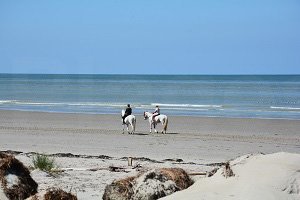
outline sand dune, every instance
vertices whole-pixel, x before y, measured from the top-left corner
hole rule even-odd
[[[170,200],[183,199],[187,200],[198,199],[212,200],[223,199],[237,200],[244,199],[255,200],[260,199],[267,200],[300,199],[300,154],[294,154],[281,152],[267,155],[252,155],[244,156],[230,162],[233,171],[235,175],[231,177],[225,178],[222,174],[223,169],[221,168],[214,176],[201,179],[189,188],[164,198],[165,200],[170,199]]]

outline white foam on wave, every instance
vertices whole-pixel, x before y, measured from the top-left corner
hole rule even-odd
[[[25,105],[41,105],[46,106],[61,105],[67,105],[64,103],[49,103],[35,102],[22,102],[18,101],[13,103],[16,103],[14,104]]]
[[[284,110],[295,110],[293,111],[297,110],[295,111],[300,111],[300,108],[296,107],[284,107],[270,106],[271,109]]]
[[[91,102],[87,102],[85,103],[68,103],[68,105],[73,106],[92,106],[107,107],[123,107],[128,104],[123,103],[125,104],[117,103],[103,103]]]
[[[188,107],[203,108],[221,108],[224,106],[222,105],[207,105],[191,104],[169,104],[155,103],[151,103],[151,106],[155,106],[157,105],[163,107]]]
[[[24,105],[49,106],[90,106],[109,107],[123,107],[128,104],[114,103],[107,103],[89,102],[51,102],[32,102],[28,101],[12,100],[0,100],[0,104],[9,104],[20,105]]]
[[[164,110],[175,110],[190,111],[207,111],[210,109],[200,108],[188,108],[172,107],[164,107]],[[134,108],[143,109],[153,109],[153,106],[137,106]]]
[[[17,100],[0,100],[0,104],[5,104],[17,102]]]

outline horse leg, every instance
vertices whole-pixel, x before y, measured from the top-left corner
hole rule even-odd
[[[123,125],[123,130],[122,134],[124,134],[124,130],[125,126],[123,123],[122,127]]]
[[[133,118],[132,122],[131,123],[131,127],[132,129],[131,134],[134,134],[135,130],[136,122],[136,118]]]
[[[136,124],[136,118],[134,118],[132,122],[132,134],[136,133],[135,132]]]
[[[129,126],[130,125],[126,124],[127,126],[127,130],[128,134],[130,134],[129,130]]]
[[[150,123],[150,133],[152,133],[152,121],[150,121],[149,125]]]
[[[154,123],[154,127],[155,133],[159,133],[158,132],[156,129],[156,125],[157,125],[155,121]]]
[[[129,134],[133,134],[133,123],[131,122],[130,124],[131,128],[131,132],[129,132]]]

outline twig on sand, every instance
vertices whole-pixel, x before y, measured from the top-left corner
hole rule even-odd
[[[189,176],[204,175],[206,176],[207,174],[207,172],[195,172],[193,173],[188,173]]]

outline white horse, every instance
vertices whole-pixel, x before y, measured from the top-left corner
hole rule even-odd
[[[159,122],[160,123],[163,125],[163,128],[161,132],[166,134],[168,125],[168,117],[165,115],[160,114],[160,115],[154,117],[154,121],[152,118],[153,114],[150,112],[144,112],[144,118],[145,120],[148,119],[150,127],[150,133],[152,133],[152,125],[153,125],[155,132],[158,133],[158,131],[156,130],[156,126]]]
[[[127,127],[127,132],[130,134],[134,134],[136,126],[136,117],[134,115],[130,115],[126,117],[124,121],[126,123],[124,124],[123,125],[123,133],[124,135],[125,124]],[[125,114],[125,110],[122,110],[121,113],[122,118]],[[131,125],[131,133],[129,130],[129,125]],[[122,121],[123,123],[123,118]]]

